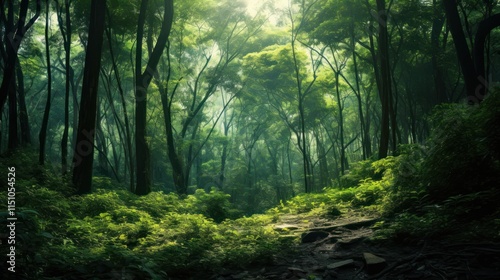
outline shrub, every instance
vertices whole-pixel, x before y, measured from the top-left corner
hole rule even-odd
[[[191,213],[199,213],[205,216],[205,217],[213,219],[215,222],[219,223],[228,218],[230,213],[231,205],[229,201],[230,195],[224,193],[212,188],[211,193],[207,193],[202,189],[197,189],[194,195],[189,195],[185,200],[187,207],[187,211]]]
[[[92,217],[97,216],[101,213],[107,212],[116,209],[120,207],[125,206],[125,202],[119,196],[118,192],[109,191],[98,189],[93,193],[89,194],[72,198],[74,210],[74,212],[78,217],[82,218],[88,216]]]
[[[440,106],[431,118],[434,128],[429,143],[430,149],[423,163],[423,180],[428,185],[427,189],[433,200],[442,201],[448,197],[463,194],[469,194],[474,192],[487,190],[497,184],[500,178],[500,168],[497,155],[498,148],[492,148],[491,144],[498,143],[499,139],[498,131],[491,132],[491,128],[496,129],[498,125],[496,121],[500,113],[498,107],[491,106],[498,103],[498,94],[492,93],[481,106],[472,107],[463,105],[454,105]]]

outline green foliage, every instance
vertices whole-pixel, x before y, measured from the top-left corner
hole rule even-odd
[[[165,194],[161,192],[153,192],[145,196],[138,197],[126,191],[98,189],[90,195],[66,197],[59,192],[52,190],[52,186],[40,186],[36,180],[28,181],[19,176],[23,183],[29,181],[30,185],[19,184],[17,191],[18,202],[27,208],[18,208],[18,226],[16,230],[19,244],[16,262],[26,270],[19,273],[26,279],[38,279],[49,277],[90,279],[96,275],[103,278],[126,277],[133,279],[164,279],[171,275],[188,278],[229,266],[238,266],[254,262],[265,262],[270,260],[273,254],[290,245],[282,241],[270,225],[274,219],[268,215],[229,220],[234,211],[229,201],[229,195],[216,190],[207,193],[201,189],[183,199],[174,194]],[[105,185],[111,181],[101,178],[94,178],[94,182]],[[1,193],[0,198],[6,201],[6,193]],[[7,213],[2,213],[5,222]],[[37,211],[25,210],[29,208]]]
[[[498,239],[499,226],[496,218],[500,212],[498,205],[500,194],[497,187],[500,180],[500,167],[497,146],[494,144],[499,142],[498,123],[500,112],[498,92],[492,92],[480,106],[473,107],[461,105],[445,105],[438,107],[431,118],[434,125],[431,136],[426,147],[410,145],[400,147],[401,154],[395,162],[394,180],[390,190],[385,212],[393,217],[393,221],[381,227],[378,236],[403,238],[428,237],[437,238],[451,234],[460,239],[473,240],[479,238]]]
[[[391,192],[394,188],[395,174],[399,159],[398,157],[389,157],[374,162],[364,161],[355,166],[345,179],[348,184],[355,184],[355,187],[343,188],[327,188],[323,193],[311,194],[301,194],[291,199],[277,208],[271,210],[269,213],[287,213],[298,214],[307,213],[310,215],[319,215],[331,217],[335,217],[348,208],[371,210],[381,213],[388,209],[391,202]]]
[[[340,183],[339,187],[345,188],[346,187],[354,187],[358,185],[361,181],[367,178],[373,178],[375,174],[372,164],[373,161],[369,160],[361,161],[352,164],[350,170],[344,175],[340,179]]]
[[[397,215],[391,222],[386,224],[382,222],[377,225],[380,229],[376,231],[375,239],[381,239],[392,238],[401,242],[406,242],[417,237],[419,238],[435,238],[448,232],[450,221],[448,217],[438,209],[433,209],[433,211],[426,212],[424,215],[418,215],[406,212]]]
[[[98,216],[99,214],[116,209],[121,206],[125,206],[124,200],[121,200],[117,192],[106,191],[101,189],[97,189],[94,193],[83,196],[77,197],[73,199],[74,203],[74,209],[78,216],[82,218],[87,216],[90,217]]]
[[[214,221],[218,223],[229,217],[229,211],[231,207],[229,200],[230,196],[213,188],[210,193],[206,193],[203,189],[196,190],[194,195],[189,195],[186,200],[189,210],[194,212],[203,214],[205,217],[213,219]]]
[[[450,196],[462,194],[468,194],[479,191],[487,190],[500,182],[500,168],[498,154],[498,148],[494,147],[494,143],[499,143],[500,138],[498,132],[491,132],[492,129],[498,128],[499,109],[494,104],[498,105],[499,93],[492,93],[481,106],[472,107],[463,105],[452,105],[439,107],[432,117],[434,128],[429,144],[430,148],[423,163],[424,169],[423,181],[428,185],[427,189],[433,200],[441,201]]]
[[[168,194],[164,194],[163,192],[152,192],[147,195],[139,197],[132,200],[130,202],[134,207],[140,210],[150,213],[151,216],[155,218],[160,218],[171,212],[181,211],[182,207],[182,203],[177,194],[172,193]]]

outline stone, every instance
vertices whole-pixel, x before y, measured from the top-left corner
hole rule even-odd
[[[329,233],[324,231],[313,231],[311,232],[305,233],[302,237],[301,242],[304,243],[311,243],[316,241],[321,240],[329,236]]]
[[[378,273],[384,269],[387,265],[386,261],[385,259],[370,253],[362,253],[365,260],[367,273],[370,274],[374,274]]]
[[[306,271],[299,268],[293,267],[288,267],[288,271],[289,270],[293,272],[306,273]]]
[[[291,224],[284,224],[280,225],[275,225],[274,228],[277,231],[290,231],[299,229],[299,226]]]
[[[353,259],[349,259],[347,260],[341,261],[330,264],[327,266],[329,270],[330,269],[334,269],[345,266],[355,263]]]

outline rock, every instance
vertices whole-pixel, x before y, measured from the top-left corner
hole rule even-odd
[[[329,270],[330,269],[335,269],[340,267],[349,265],[354,263],[354,261],[353,259],[349,259],[347,260],[341,261],[330,264],[327,266]]]
[[[329,231],[329,232],[340,229],[340,228],[344,228],[352,230],[361,228],[362,227],[367,227],[372,225],[378,221],[379,221],[378,217],[373,219],[366,219],[357,221],[353,221],[334,225],[328,226],[311,228],[310,230],[313,231]]]
[[[305,273],[307,272],[299,268],[294,267],[290,267],[287,269],[293,272]]]
[[[274,228],[277,231],[288,231],[295,230],[299,229],[299,226],[290,224],[283,224],[281,225],[275,225]]]
[[[309,232],[303,235],[301,241],[303,243],[311,243],[325,238],[329,236],[329,233],[324,231],[311,231],[313,232]]]
[[[366,269],[369,275],[370,274],[374,274],[378,273],[384,269],[387,265],[386,260],[373,254],[369,253],[363,253],[363,256],[365,260],[366,265]]]

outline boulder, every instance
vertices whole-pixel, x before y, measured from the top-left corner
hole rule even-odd
[[[387,264],[385,259],[370,253],[369,253],[364,252],[363,255],[366,265],[366,269],[368,274],[374,274],[378,273],[384,269],[387,265]]]
[[[346,260],[335,262],[334,263],[327,265],[328,269],[334,269],[345,266],[350,265],[354,263],[354,260],[352,259],[348,259]]]
[[[275,225],[274,228],[277,231],[290,231],[299,229],[299,226],[291,224],[283,224],[279,225]]]
[[[319,240],[321,240],[329,236],[329,233],[324,231],[314,231],[306,233],[302,236],[301,242],[304,243],[310,243],[315,242]]]

